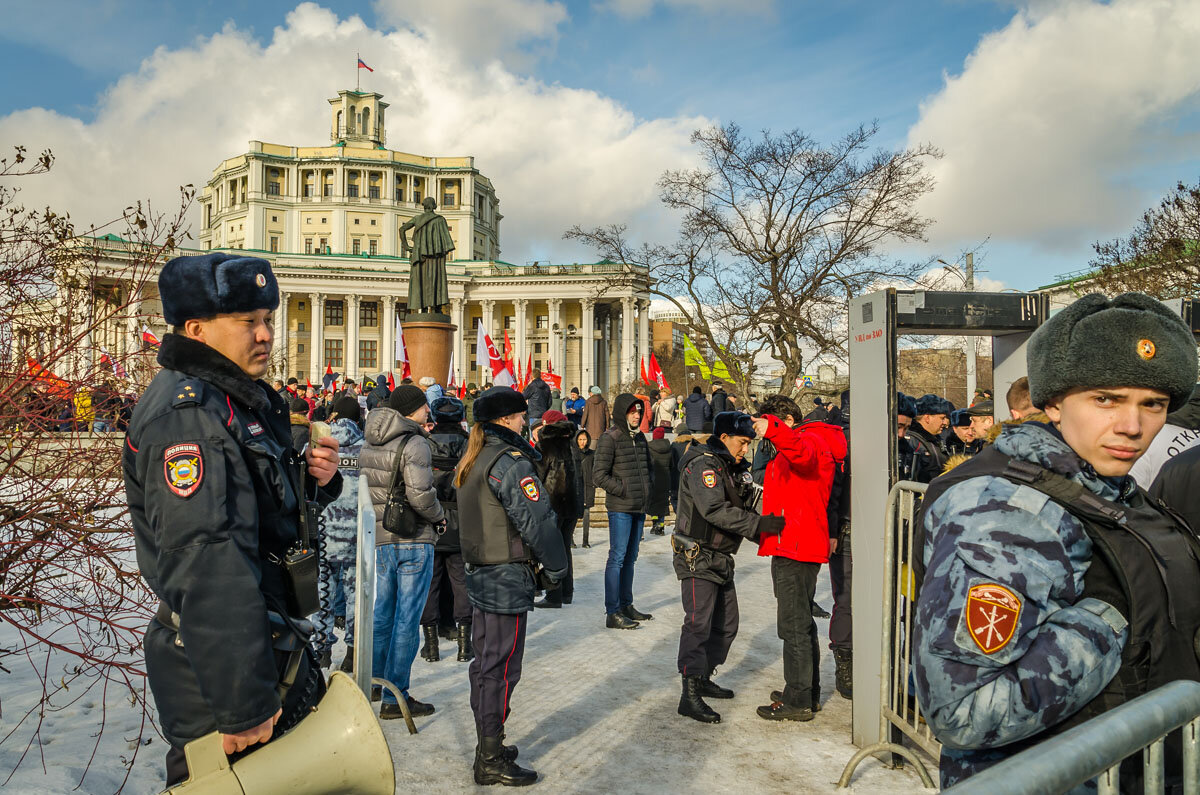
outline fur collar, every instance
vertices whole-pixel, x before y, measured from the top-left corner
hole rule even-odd
[[[157,358],[158,363],[165,368],[175,370],[208,382],[254,411],[265,411],[271,403],[266,393],[271,389],[265,382],[252,380],[237,365],[215,349],[196,340],[174,333],[167,333],[163,338]]]

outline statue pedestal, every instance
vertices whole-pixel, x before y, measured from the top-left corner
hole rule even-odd
[[[401,325],[404,337],[405,348],[414,384],[426,376],[432,377],[437,383],[446,386],[451,364],[456,326],[451,323],[449,315],[429,313],[410,313]]]

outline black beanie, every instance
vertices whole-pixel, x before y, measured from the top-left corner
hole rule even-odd
[[[737,411],[727,411],[716,414],[713,424],[713,435],[719,438],[723,435],[742,436],[753,440],[757,435],[753,427],[753,419],[747,414]]]
[[[166,263],[159,276],[158,287],[163,315],[169,326],[182,326],[188,319],[207,318],[222,314],[277,308],[279,304],[278,285],[269,263],[265,259],[222,253],[212,253],[204,255],[177,257]]]
[[[510,387],[504,386],[496,386],[482,393],[474,402],[472,411],[474,420],[478,422],[490,422],[513,414],[524,413],[528,410],[528,404],[523,395]]]
[[[290,403],[290,410],[294,413],[307,414],[310,408],[308,402],[301,398],[295,398]]]
[[[1039,410],[1055,398],[1077,388],[1132,387],[1160,390],[1170,396],[1169,411],[1182,408],[1192,394],[1198,371],[1196,342],[1191,330],[1178,314],[1147,294],[1132,292],[1110,299],[1099,293],[1086,295],[1055,314],[1034,332],[1028,344],[1027,363],[1031,401]]]
[[[389,396],[389,407],[395,410],[406,417],[426,404],[426,393],[419,388],[410,384],[398,386]]]
[[[361,408],[356,398],[349,395],[344,395],[333,402],[332,409],[338,418],[344,418],[349,419],[357,423],[361,421]]]

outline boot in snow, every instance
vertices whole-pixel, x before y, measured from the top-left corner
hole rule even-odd
[[[421,657],[428,662],[432,662],[440,660],[438,628],[436,623],[421,624],[425,641],[420,650]]]
[[[839,648],[834,650],[834,654],[836,666],[835,683],[836,690],[843,698],[852,699],[852,649]]]
[[[462,662],[466,662],[472,660],[475,656],[473,651],[471,634],[472,630],[472,623],[464,621],[457,624],[457,640],[458,646],[457,661]]]
[[[713,682],[711,678],[714,672],[710,672],[708,675],[700,678],[699,689],[699,694],[701,697],[722,699],[730,699],[734,698],[734,692],[730,689],[722,687]]]
[[[482,785],[501,784],[505,786],[526,786],[537,782],[537,772],[523,768],[504,758],[500,736],[491,737],[481,737],[476,750],[473,773],[475,784]]]
[[[721,717],[704,702],[699,692],[701,677],[696,675],[683,675],[682,680],[682,693],[678,708],[678,713],[704,723],[720,723]]]

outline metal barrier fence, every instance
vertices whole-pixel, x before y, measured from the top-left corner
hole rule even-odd
[[[901,743],[905,738],[936,760],[940,757],[941,747],[922,717],[912,685],[912,628],[915,618],[914,581],[910,560],[913,549],[914,523],[916,507],[927,486],[913,481],[900,481],[889,492],[885,517],[884,548],[884,572],[881,638],[882,652],[880,732],[883,742],[864,747],[848,762],[838,786],[847,787],[857,765],[868,756],[885,753],[905,758],[915,766],[926,787],[933,787],[933,782],[923,762]]]
[[[1177,681],[1130,701],[1060,735],[1051,738],[984,771],[945,791],[957,795],[995,795],[999,793],[1061,793],[1097,778],[1098,795],[1115,795],[1120,791],[1119,770],[1122,761],[1141,751],[1143,757],[1142,776],[1144,793],[1163,793],[1167,785],[1164,763],[1166,737],[1182,727],[1182,785],[1185,795],[1200,794],[1200,682]],[[1176,792],[1180,782],[1170,782]]]

